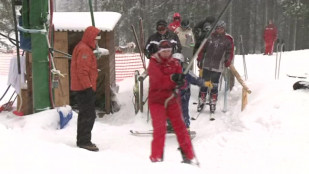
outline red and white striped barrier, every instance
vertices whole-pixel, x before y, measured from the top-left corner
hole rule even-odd
[[[119,82],[124,79],[129,77],[133,77],[136,70],[139,70],[141,74],[144,71],[143,64],[139,53],[127,53],[125,54],[116,54],[115,57],[115,64],[116,82]]]
[[[115,57],[115,64],[116,82],[120,82],[122,80],[126,78],[133,77],[134,75],[135,70],[139,70],[141,74],[144,71],[142,62],[139,53],[128,53],[126,54],[116,54]],[[10,60],[16,55],[13,53],[0,53],[0,75],[2,75],[7,76],[9,72],[10,62]]]

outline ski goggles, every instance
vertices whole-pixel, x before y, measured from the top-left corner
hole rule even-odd
[[[166,27],[162,25],[160,25],[157,27],[157,31],[162,31],[166,30]]]

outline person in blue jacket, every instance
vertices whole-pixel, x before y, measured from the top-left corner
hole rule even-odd
[[[202,78],[198,77],[191,71],[189,71],[185,76],[185,83],[180,89],[181,102],[182,108],[182,112],[185,123],[186,126],[188,131],[190,131],[190,123],[189,106],[189,102],[191,94],[190,86],[192,85],[196,85],[202,87],[204,87],[208,84]],[[185,63],[184,56],[180,53],[174,53],[173,56],[173,58],[178,59],[181,63],[184,72],[187,64]]]

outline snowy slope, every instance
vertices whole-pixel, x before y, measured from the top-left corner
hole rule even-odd
[[[129,129],[146,130],[151,129],[151,122],[147,123],[147,107],[143,108],[146,112],[135,115],[132,103],[132,97],[133,79],[127,79],[121,82],[118,97],[122,109],[118,112],[97,119],[93,131],[93,141],[100,148],[100,152],[91,152],[75,147],[77,115],[75,112],[73,118],[64,129],[59,130],[59,117],[56,110],[50,110],[23,117],[16,117],[7,112],[0,112],[0,173],[48,173],[52,174],[61,173],[119,173],[134,174],[145,173],[149,174],[156,173],[193,173],[224,174],[228,173],[243,174],[309,174],[309,126],[309,90],[303,90],[293,91],[292,86],[298,79],[288,78],[285,74],[301,74],[308,73],[309,58],[309,50],[303,50],[283,53],[282,57],[280,79],[274,81],[276,56],[247,55],[246,60],[249,80],[245,82],[253,92],[248,97],[249,104],[243,112],[240,111],[241,105],[240,97],[241,93],[241,86],[237,83],[229,95],[228,113],[221,112],[223,105],[223,96],[221,90],[216,113],[216,121],[210,122],[207,109],[196,121],[191,122],[191,129],[197,131],[197,135],[193,142],[196,155],[201,164],[200,168],[181,163],[180,153],[176,150],[178,146],[175,136],[167,134],[164,157],[164,163],[151,163],[149,159],[150,151],[151,136],[138,137],[130,135]],[[190,111],[191,116],[196,114],[196,105],[191,104],[197,101],[198,87],[192,87],[192,91]],[[243,63],[242,56],[235,56],[235,66],[241,75],[243,74]],[[1,84],[0,89],[2,93],[6,87],[6,77],[0,76]],[[7,97],[0,102],[3,105]]]

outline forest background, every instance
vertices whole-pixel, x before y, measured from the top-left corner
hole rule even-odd
[[[240,36],[242,35],[244,43],[244,47],[246,53],[260,53],[264,51],[263,31],[269,20],[273,20],[278,29],[278,38],[285,41],[285,50],[297,50],[309,48],[309,0],[233,0],[230,7],[226,12],[222,19],[227,22],[227,32],[234,37],[236,48],[236,53],[240,54]],[[121,13],[122,16],[115,30],[116,38],[115,45],[124,45],[128,42],[135,41],[131,26],[134,25],[139,34],[139,19],[143,18],[144,36],[146,40],[155,31],[155,22],[160,19],[165,19],[168,23],[172,22],[172,17],[175,12],[179,12],[183,19],[189,19],[191,27],[208,16],[212,16],[217,17],[227,2],[227,0],[92,0],[94,11],[112,11]],[[61,12],[68,11],[75,11],[82,12],[89,11],[89,0],[54,0],[54,11]],[[1,0],[0,7],[0,33],[9,33],[13,28],[13,22],[11,8],[11,0]],[[6,43],[4,38],[0,38],[0,47],[12,48]]]

